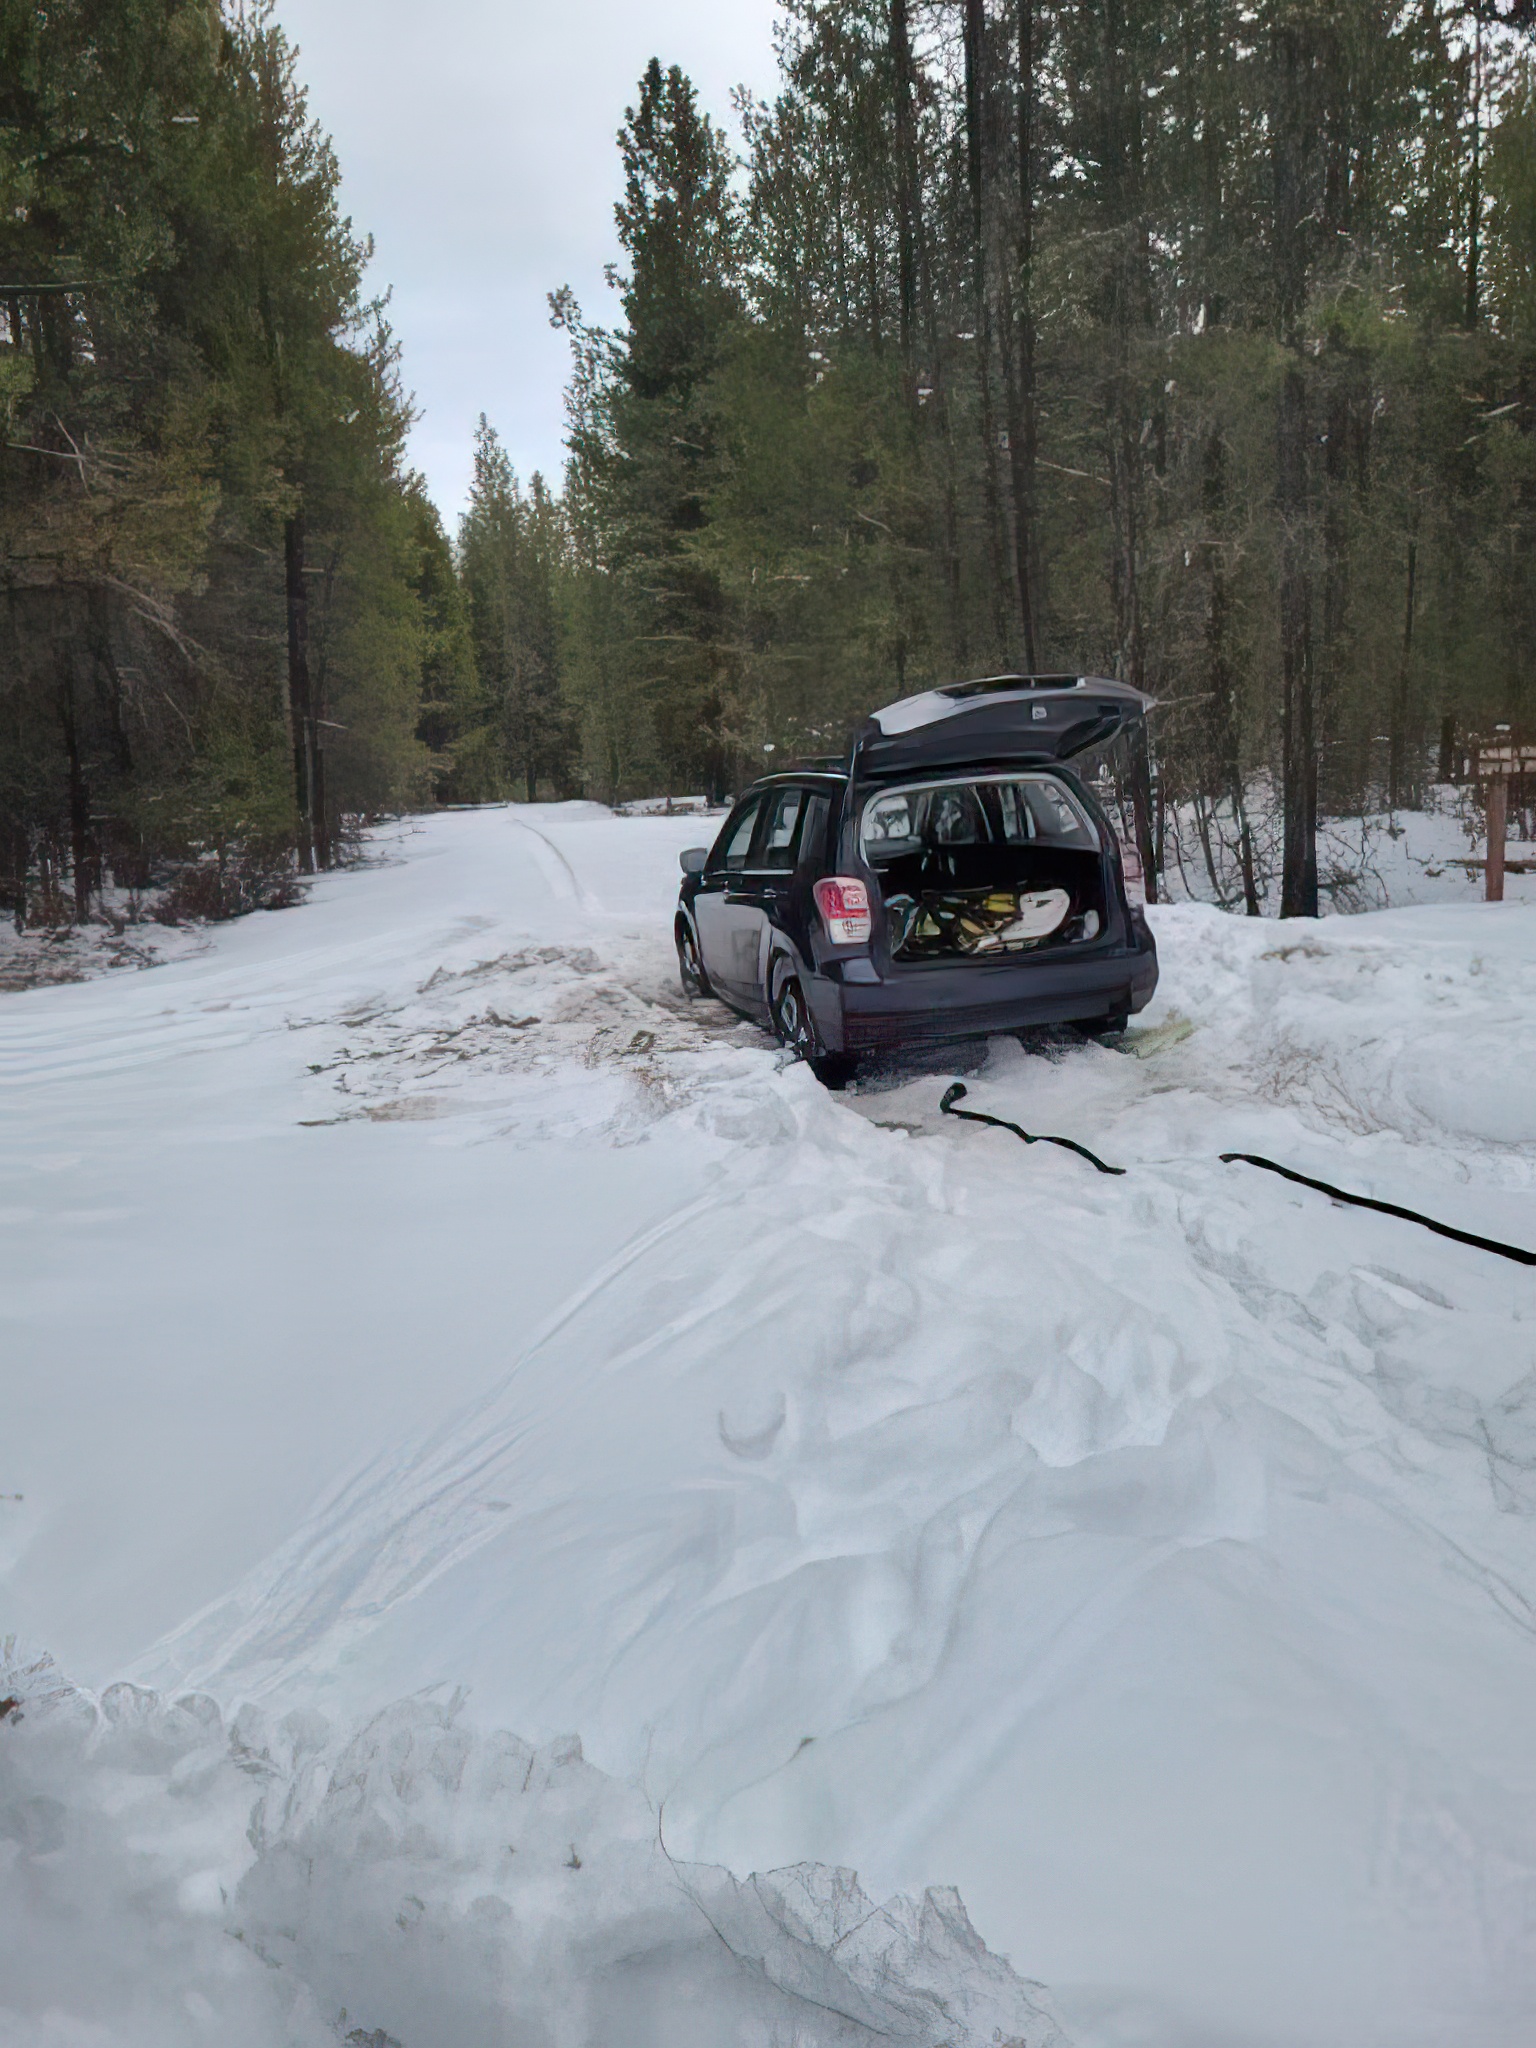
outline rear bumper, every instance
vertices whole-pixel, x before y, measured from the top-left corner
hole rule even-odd
[[[807,993],[822,1042],[828,1050],[853,1053],[904,1044],[935,1044],[1057,1022],[1091,1022],[1142,1009],[1151,998],[1159,978],[1155,948],[1148,937],[1145,947],[1123,947],[1082,959],[1032,958],[1024,961],[940,963],[906,967],[881,978],[869,961],[833,963],[811,977]],[[869,978],[851,978],[850,969]]]

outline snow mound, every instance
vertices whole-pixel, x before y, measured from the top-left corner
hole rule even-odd
[[[11,1639],[0,1651],[0,1919],[14,1935],[0,2010],[2,2048],[172,2048],[216,2041],[224,2048],[315,2048],[343,2039],[355,2048],[460,2048],[513,2041],[557,2048],[621,2041],[629,2048],[848,2048],[877,2041],[913,2048],[1058,2048],[1063,2038],[1039,1999],[974,1933],[957,1892],[938,1888],[874,1905],[850,1870],[807,1864],[741,1881],[719,1867],[674,1862],[647,1800],[586,1763],[575,1737],[540,1747],[465,1724],[461,1698],[401,1700],[347,1736],[304,1709],[275,1720],[248,1706],[227,1723],[213,1700],[118,1684],[97,1696],[70,1685],[45,1657],[26,1658]]]

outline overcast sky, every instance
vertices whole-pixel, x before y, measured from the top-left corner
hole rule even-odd
[[[773,0],[335,0],[279,0],[279,15],[297,46],[313,113],[335,140],[344,175],[343,198],[357,226],[376,238],[375,288],[394,286],[391,320],[403,345],[405,378],[423,414],[413,436],[411,455],[452,529],[468,484],[472,430],[482,409],[497,426],[520,474],[560,475],[567,342],[548,326],[545,294],[568,281],[589,318],[614,319],[618,303],[602,282],[602,265],[618,256],[612,209],[620,187],[615,135],[649,56],[680,64],[694,80],[706,110],[727,118],[732,85],[771,88]]]

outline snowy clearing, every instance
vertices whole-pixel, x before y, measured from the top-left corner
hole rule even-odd
[[[1536,1247],[1536,910],[1520,901],[1249,924],[1196,904],[1152,912],[1164,961],[1128,1050],[996,1042],[840,1096],[783,1066],[759,1033],[676,993],[669,945],[677,855],[698,820],[510,808],[426,820],[381,837],[379,865],[255,916],[195,957],[2,999],[0,1564],[6,1621],[83,1685],[0,1726],[7,1916],[29,1899],[32,1963],[0,2041],[609,2040],[603,1997],[673,2040],[691,1995],[710,2042],[1051,2038],[1040,2002],[967,1944],[946,1893],[887,1914],[830,2002],[847,1879],[793,1865],[855,1868],[871,1898],[957,1885],[981,1938],[1043,1983],[1078,2048],[1506,2048],[1536,2016],[1536,1278],[1528,1270],[1238,1167],[1220,1151],[1258,1152],[1477,1232]],[[689,1866],[777,1872],[760,1923],[700,1951],[666,1854]],[[1079,1139],[1131,1171],[1110,1181],[1043,1147],[939,1119],[943,1081],[963,1071],[974,1107]],[[496,1807],[513,1754],[543,1757],[527,1864]],[[574,1806],[602,1848],[599,1904],[577,1889]],[[877,2015],[855,2002],[940,1982],[948,2006]],[[100,1871],[93,1915],[68,1913],[72,1872]],[[702,1870],[717,1913],[747,1912],[723,1869]]]

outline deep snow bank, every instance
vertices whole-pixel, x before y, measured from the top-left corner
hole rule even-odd
[[[953,1890],[873,1904],[850,1871],[808,1865],[739,1881],[721,1869],[672,1861],[645,1799],[585,1764],[573,1738],[537,1750],[507,1734],[475,1734],[460,1725],[459,1702],[401,1701],[346,1737],[302,1709],[274,1721],[249,1708],[229,1724],[206,1695],[172,1700],[123,1683],[94,1698],[6,1642],[0,1658],[0,1914],[8,1954],[0,1996],[0,2040],[9,2048],[194,2048],[318,2048],[333,2042],[412,2048],[585,2048],[598,2041],[638,2048],[859,2048],[878,2041],[908,2048],[1053,2048],[1062,2038],[1036,1995],[978,1940]]]

